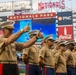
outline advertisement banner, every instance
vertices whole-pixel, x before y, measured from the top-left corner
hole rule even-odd
[[[62,26],[58,27],[58,38],[61,40],[73,40],[73,26]]]
[[[10,16],[9,15],[8,20],[18,20],[27,19],[31,19],[35,18],[33,19],[45,18],[55,18],[56,17],[56,13],[55,12],[51,12],[49,13],[45,13],[33,14],[26,14],[20,15]]]
[[[59,12],[57,13],[58,19],[57,17],[58,21],[58,25],[60,26],[61,25],[67,25],[71,24],[72,25],[73,24],[73,20],[72,13],[71,11],[67,12]]]
[[[21,10],[26,9],[31,9],[32,6],[31,1],[32,0],[28,0],[22,1],[23,0],[19,1],[15,1],[5,2],[1,2],[0,5],[0,11],[5,11],[16,10],[20,10],[23,9]]]
[[[65,0],[59,0],[61,1],[51,2],[53,1],[47,2],[39,2],[38,5],[38,9],[39,11],[49,8],[54,8],[65,9]]]

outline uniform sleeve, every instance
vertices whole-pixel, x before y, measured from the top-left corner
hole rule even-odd
[[[23,43],[14,42],[16,43],[16,49],[17,51],[21,51],[23,46]]]
[[[45,49],[43,47],[40,51],[39,57],[42,57],[44,60],[45,54]]]
[[[27,48],[23,50],[23,54],[28,55],[29,55],[30,50],[30,46],[29,48]]]
[[[69,54],[71,53],[67,51],[65,52],[64,53],[64,54],[66,61],[68,60],[71,54]]]
[[[4,39],[0,38],[0,49],[4,43]]]
[[[55,55],[55,64],[58,64],[59,60],[59,54],[57,52]]]

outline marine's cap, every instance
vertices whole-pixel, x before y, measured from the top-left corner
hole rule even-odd
[[[57,39],[53,42],[55,43],[59,43],[60,41],[61,40]]]
[[[2,22],[0,25],[1,28],[4,29],[2,28],[14,29],[14,25],[13,27],[14,23],[14,21],[5,21],[7,22]]]
[[[40,30],[34,30],[30,32],[29,31],[29,35],[37,35],[39,31]]]
[[[69,45],[70,44],[74,46],[75,46],[75,41],[74,40],[70,40],[72,41],[69,41],[65,44]]]
[[[54,42],[56,40],[54,40],[52,35],[50,35],[46,37],[45,40],[49,40]]]
[[[44,38],[41,40],[41,43],[45,43],[46,42]]]
[[[58,43],[58,46],[66,46],[66,42],[64,41],[62,41]]]

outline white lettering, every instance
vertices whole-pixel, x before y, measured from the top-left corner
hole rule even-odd
[[[60,34],[59,39],[62,40],[67,40],[68,38],[68,40],[72,39],[72,35],[70,34],[66,34],[68,35],[63,35],[65,36],[61,35]]]
[[[62,20],[71,20],[71,16],[66,16],[62,18],[64,19]]]

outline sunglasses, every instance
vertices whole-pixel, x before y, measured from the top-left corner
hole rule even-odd
[[[54,42],[54,40],[52,39],[48,39],[49,41]]]
[[[59,45],[65,47],[67,45],[64,44]]]
[[[36,36],[38,34],[32,34],[32,36]]]

